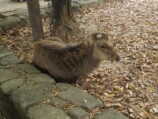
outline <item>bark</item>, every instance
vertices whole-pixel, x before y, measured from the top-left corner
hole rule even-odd
[[[42,21],[40,13],[40,9],[39,0],[27,0],[28,11],[29,13],[29,17],[31,25],[33,37],[34,40],[38,40],[44,38],[44,34],[43,30]]]
[[[62,40],[67,43],[70,42],[70,34],[77,30],[78,30],[78,25],[74,16],[73,13],[71,5],[71,0],[52,0],[52,5],[54,9],[53,12],[54,10],[54,14],[53,18],[54,16],[53,27],[53,35],[62,38],[60,39],[64,39]]]

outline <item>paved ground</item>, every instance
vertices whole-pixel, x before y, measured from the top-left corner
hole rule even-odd
[[[27,9],[27,5],[26,2],[22,2],[18,3],[14,1],[8,0],[0,0],[0,13],[2,13],[6,12],[4,13],[9,12],[13,12],[19,10],[26,10]],[[45,2],[43,1],[45,0],[40,0],[40,4],[41,6],[45,6],[49,3]]]
[[[26,10],[27,8],[26,2],[22,2],[18,3],[14,1],[8,0],[0,0],[0,13],[8,12],[12,11],[13,13],[13,11],[22,10]],[[101,0],[72,0],[72,5],[75,6],[76,6],[84,4],[94,3],[98,1],[99,2],[103,1]],[[48,2],[43,1],[45,0],[40,0],[40,6],[43,7],[48,5]]]

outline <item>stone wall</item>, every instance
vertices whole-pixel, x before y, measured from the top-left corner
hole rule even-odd
[[[8,30],[14,28],[12,27],[17,27],[20,26],[18,27],[25,25],[26,23],[26,17],[22,16],[6,16],[0,15],[0,35],[4,32]]]
[[[85,119],[85,118],[89,119],[89,112],[93,109],[95,109],[102,106],[102,101],[95,97],[88,94],[82,90],[69,84],[65,83],[58,83],[52,78],[48,74],[44,74],[31,64],[27,64],[23,63],[17,58],[13,52],[4,47],[5,46],[0,45],[0,111],[9,119]],[[105,110],[100,114],[95,117],[95,119],[129,119],[123,115],[119,112],[115,110]]]

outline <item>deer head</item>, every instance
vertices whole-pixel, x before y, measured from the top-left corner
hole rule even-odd
[[[101,61],[104,60],[109,60],[114,61],[112,60],[119,61],[120,59],[120,58],[118,54],[114,48],[113,43],[109,40],[108,36],[109,35],[103,32],[98,32],[91,35],[91,38],[92,36],[90,43],[92,44],[93,48],[93,57]]]

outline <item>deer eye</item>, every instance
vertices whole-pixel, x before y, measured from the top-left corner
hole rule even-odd
[[[111,48],[109,45],[105,44],[100,44],[100,48],[108,49],[112,49]]]
[[[109,47],[105,45],[101,45],[100,47],[106,49],[104,48],[108,48]]]

